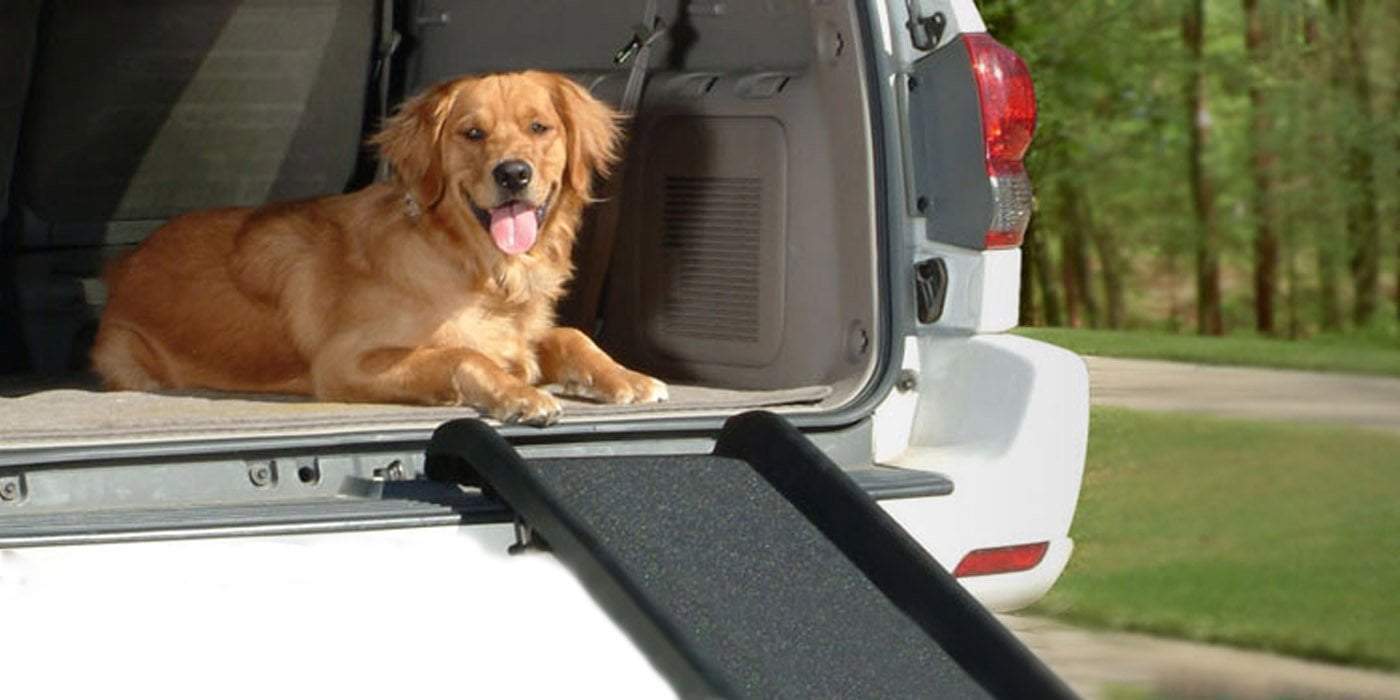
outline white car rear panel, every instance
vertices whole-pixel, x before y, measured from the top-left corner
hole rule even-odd
[[[293,536],[230,538],[0,550],[0,598],[4,611],[0,648],[7,670],[3,696],[11,698],[103,697],[117,689],[142,698],[249,697],[407,698],[412,697],[673,697],[671,688],[556,558],[536,551],[513,557],[504,552],[513,539],[510,525],[472,525]]]

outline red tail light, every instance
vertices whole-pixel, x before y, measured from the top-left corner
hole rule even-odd
[[[1030,183],[1022,162],[1031,141],[1036,122],[1036,102],[1033,84],[1025,62],[1015,53],[984,33],[969,33],[961,36],[969,55],[978,90],[981,109],[987,173],[992,183],[995,211],[986,238],[987,248],[1004,248],[1020,246],[1030,217],[1032,200]]]
[[[974,550],[966,555],[954,570],[954,577],[966,577],[1028,570],[1038,565],[1043,559],[1048,549],[1048,541],[1028,544]]]

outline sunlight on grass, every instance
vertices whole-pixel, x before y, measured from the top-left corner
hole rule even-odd
[[[1400,445],[1400,437],[1349,429],[1271,424],[1173,414],[1153,414],[1097,407],[1092,414],[1091,440],[1083,490],[1072,530],[1077,549],[1066,573],[1036,611],[1072,622],[1252,647],[1307,657],[1400,670]]]
[[[1249,335],[1210,337],[1143,331],[1116,331],[1051,328],[1022,328],[1015,333],[1064,347],[1080,354],[1167,360],[1198,363],[1272,367],[1305,370],[1400,376],[1400,344],[1369,336],[1351,337],[1322,337],[1296,341],[1280,340]]]

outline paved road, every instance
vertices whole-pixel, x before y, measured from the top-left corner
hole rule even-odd
[[[1214,366],[1147,360],[1088,357],[1092,403],[1155,411],[1186,411],[1270,420],[1345,424],[1400,433],[1400,378],[1390,378],[1283,370]]]
[[[1336,666],[1232,648],[1133,634],[1084,630],[1047,619],[1007,614],[1000,619],[1078,692],[1089,699],[1119,697],[1126,691],[1173,698],[1278,698],[1319,699],[1346,698],[1400,700],[1400,675]],[[1400,379],[1096,357],[1088,357],[1093,404],[1159,411],[1180,411],[1279,421],[1343,424],[1400,433]]]
[[[1086,700],[1094,700],[1142,694],[1150,697],[1232,699],[1274,699],[1317,700],[1339,698],[1362,700],[1400,700],[1400,675],[1330,665],[1263,653],[1136,634],[1089,631],[1041,618],[1018,615],[1002,615],[1000,620]]]

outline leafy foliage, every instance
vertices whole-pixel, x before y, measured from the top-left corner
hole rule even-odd
[[[1041,121],[1027,163],[1037,190],[1035,243],[1025,249],[1033,280],[1023,288],[1023,323],[1184,330],[1196,327],[1195,251],[1200,230],[1193,217],[1187,143],[1197,120],[1208,131],[1202,169],[1212,188],[1225,326],[1236,330],[1254,329],[1259,312],[1254,284],[1256,217],[1270,217],[1279,248],[1274,297],[1277,333],[1293,338],[1352,328],[1397,338],[1400,189],[1400,41],[1400,3],[1351,0],[1263,0],[1255,3],[1265,48],[1253,54],[1245,48],[1246,9],[1243,0],[1205,0],[1201,67],[1207,79],[1202,113],[1188,112],[1187,85],[1192,62],[1181,25],[1191,0],[987,0],[981,7],[991,33],[1023,55],[1036,79]],[[1353,313],[1366,286],[1356,260],[1379,265],[1379,309],[1373,314]],[[1378,242],[1366,243],[1357,207],[1373,206],[1379,214]],[[1256,210],[1257,167],[1267,169],[1266,214]],[[1088,283],[1079,289],[1073,273],[1076,258],[1088,261]],[[1358,98],[1357,76],[1367,84],[1368,100]],[[1249,98],[1251,87],[1259,91],[1259,116]],[[1348,51],[1349,26],[1360,52]],[[1106,282],[1116,275],[1123,283],[1117,292]],[[1124,310],[1118,315],[1105,312],[1116,301]],[[1358,153],[1371,159],[1358,173]]]

